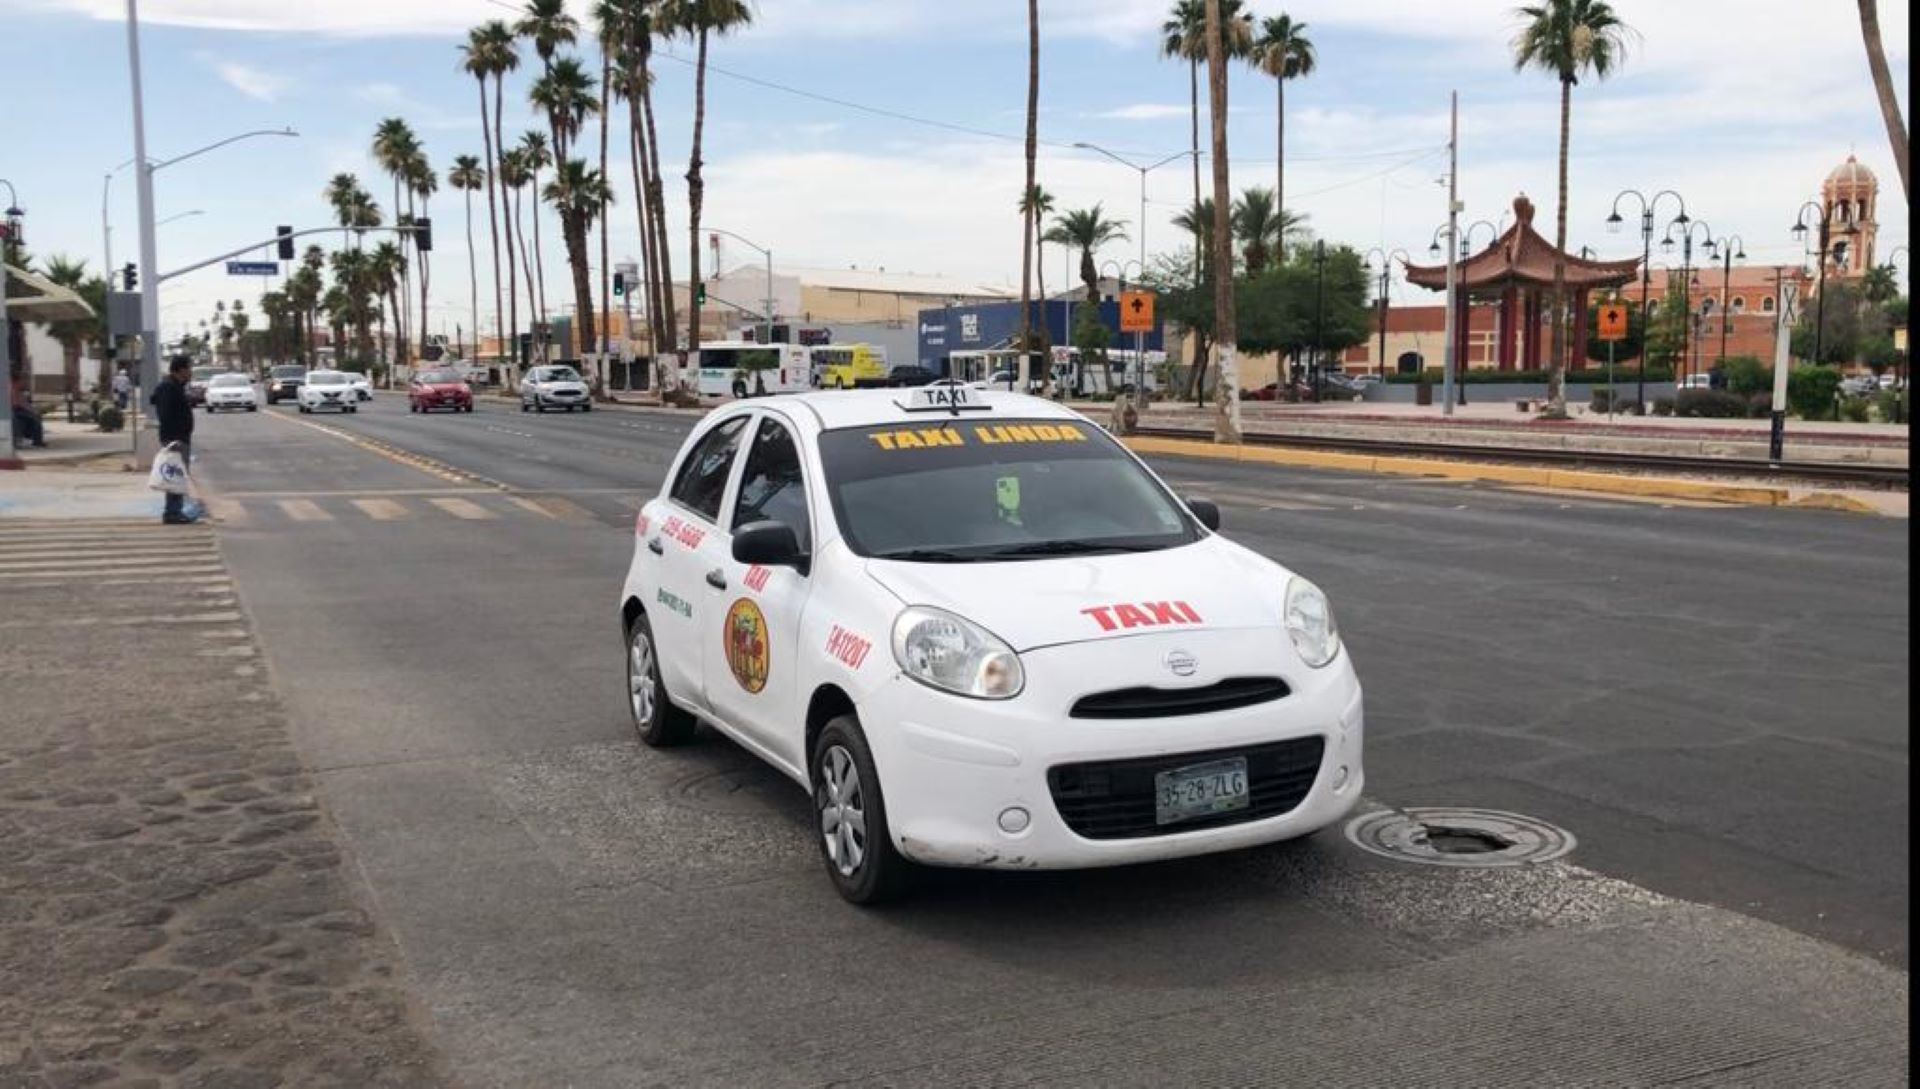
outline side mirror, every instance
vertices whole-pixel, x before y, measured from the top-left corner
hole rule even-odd
[[[1207,499],[1196,497],[1186,497],[1182,500],[1194,516],[1210,531],[1218,531],[1221,523],[1221,516],[1217,504]]]
[[[771,567],[782,566],[804,570],[807,558],[802,550],[792,529],[784,523],[762,520],[735,531],[732,542],[732,557],[737,562]]]

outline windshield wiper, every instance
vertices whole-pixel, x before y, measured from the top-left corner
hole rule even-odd
[[[1072,540],[1034,542],[997,549],[990,554],[994,557],[1027,556],[1071,555],[1111,552],[1132,553],[1158,550],[1156,546],[1140,546]]]
[[[963,553],[940,549],[915,548],[875,554],[874,558],[886,560],[895,560],[911,562],[962,563],[977,562],[985,557],[977,554]]]

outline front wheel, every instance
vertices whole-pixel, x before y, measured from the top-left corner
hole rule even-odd
[[[529,412],[531,410],[531,406],[527,401],[523,400],[520,407],[523,413]]]
[[[581,406],[581,412],[591,412],[593,407],[589,404]]]
[[[892,843],[881,786],[864,733],[854,715],[842,715],[830,721],[816,740],[811,757],[812,781],[821,853],[829,876],[840,896],[852,903],[864,905],[879,904],[902,893],[910,880],[912,864],[897,851]]]
[[[345,411],[351,414],[357,414],[358,406],[350,405],[346,407]]]
[[[258,405],[247,405],[247,412],[257,412],[258,408]]]
[[[660,672],[656,643],[647,617],[643,614],[635,619],[628,632],[626,671],[630,712],[638,735],[643,743],[656,748],[669,747],[684,743],[693,735],[696,723],[692,715],[673,704],[668,697]]]

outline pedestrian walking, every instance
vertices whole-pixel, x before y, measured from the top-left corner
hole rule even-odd
[[[111,391],[116,407],[124,413],[127,409],[130,401],[131,380],[124,366],[116,371],[111,382]]]
[[[191,376],[192,358],[181,354],[170,359],[167,376],[159,382],[150,399],[154,408],[160,445],[164,448],[170,445],[177,449],[185,466],[191,466],[191,439],[195,421],[193,412],[187,398],[186,385]],[[163,519],[164,524],[190,524],[198,520],[197,515],[190,515],[184,510],[185,497],[183,493],[168,491],[165,496]]]

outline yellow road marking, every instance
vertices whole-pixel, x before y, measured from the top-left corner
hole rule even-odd
[[[395,501],[387,499],[370,498],[351,500],[352,505],[359,509],[369,517],[377,521],[391,521],[407,517],[409,512],[407,508]]]
[[[278,505],[287,516],[297,522],[333,521],[333,516],[310,500],[299,499],[279,500]]]
[[[433,498],[428,501],[440,509],[458,518],[466,520],[489,520],[497,517],[494,513],[468,500],[457,498]]]

